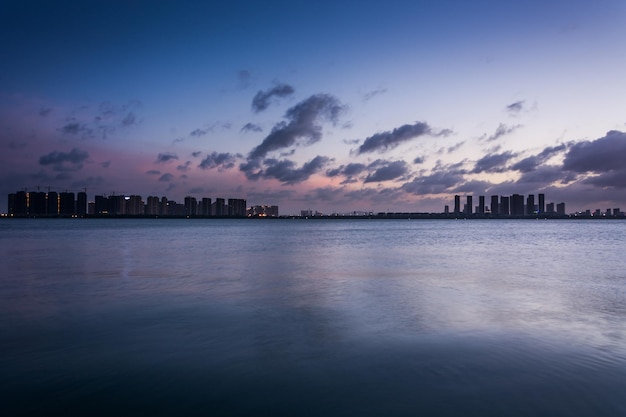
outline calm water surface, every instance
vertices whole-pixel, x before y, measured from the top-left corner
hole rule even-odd
[[[0,221],[0,415],[191,415],[396,416],[433,415],[496,416],[626,416],[626,221],[280,220],[10,220]]]

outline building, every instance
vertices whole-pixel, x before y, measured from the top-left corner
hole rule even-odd
[[[531,216],[535,214],[535,203],[534,196],[535,195],[531,194],[527,196],[526,205],[526,215]]]
[[[563,203],[558,203],[556,206],[557,215],[565,216],[565,203],[561,202]]]
[[[72,192],[63,192],[59,194],[59,214],[62,216],[73,216],[76,212],[76,203],[75,194]]]
[[[466,201],[465,214],[469,214],[468,215],[472,214],[473,210],[473,198],[471,195],[467,195],[469,196],[466,196]]]
[[[499,199],[498,195],[493,195],[491,196],[491,200],[490,209],[491,213],[496,215],[499,214]]]
[[[197,214],[197,210],[198,204],[196,198],[189,196],[188,196],[184,198],[185,214],[187,216],[196,216]]]
[[[75,214],[79,216],[85,216],[87,213],[87,193],[84,191],[77,193],[76,198],[76,207]]]
[[[510,197],[506,196],[502,196],[500,199],[499,211],[498,211],[500,215],[509,216],[510,214]]]
[[[484,214],[485,212],[485,197],[483,196],[479,196],[479,203],[477,211],[478,214]]]
[[[211,198],[205,198],[207,197],[203,198],[202,198],[200,206],[200,213],[201,215],[206,217],[211,216]]]
[[[510,198],[510,216],[524,216],[525,214],[524,195],[514,194]]]
[[[455,195],[454,198],[454,212],[455,214],[459,214],[461,212],[460,207],[460,197],[459,195]]]
[[[541,193],[539,194],[538,195],[538,214],[544,214],[545,212],[545,195]]]

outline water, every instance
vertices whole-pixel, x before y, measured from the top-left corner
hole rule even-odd
[[[23,220],[0,221],[0,415],[183,415],[412,416],[416,415],[465,416],[626,416],[626,272],[624,257],[626,221],[282,220]]]

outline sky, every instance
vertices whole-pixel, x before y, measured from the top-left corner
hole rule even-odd
[[[453,195],[500,195],[545,193],[546,202],[565,202],[567,212],[626,207],[626,2],[621,0],[435,1],[187,1],[0,1],[0,193],[5,196],[18,190],[87,191],[88,196],[117,194],[167,197],[181,203],[185,196],[247,199],[248,205],[278,205],[282,214],[296,214],[305,209],[331,214],[357,211],[442,212],[445,204],[453,207]]]

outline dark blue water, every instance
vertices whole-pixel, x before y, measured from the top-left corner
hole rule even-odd
[[[0,223],[0,415],[193,415],[402,416],[406,415],[475,416],[626,416],[626,260],[626,221],[364,221],[138,220],[66,220],[7,220]]]

